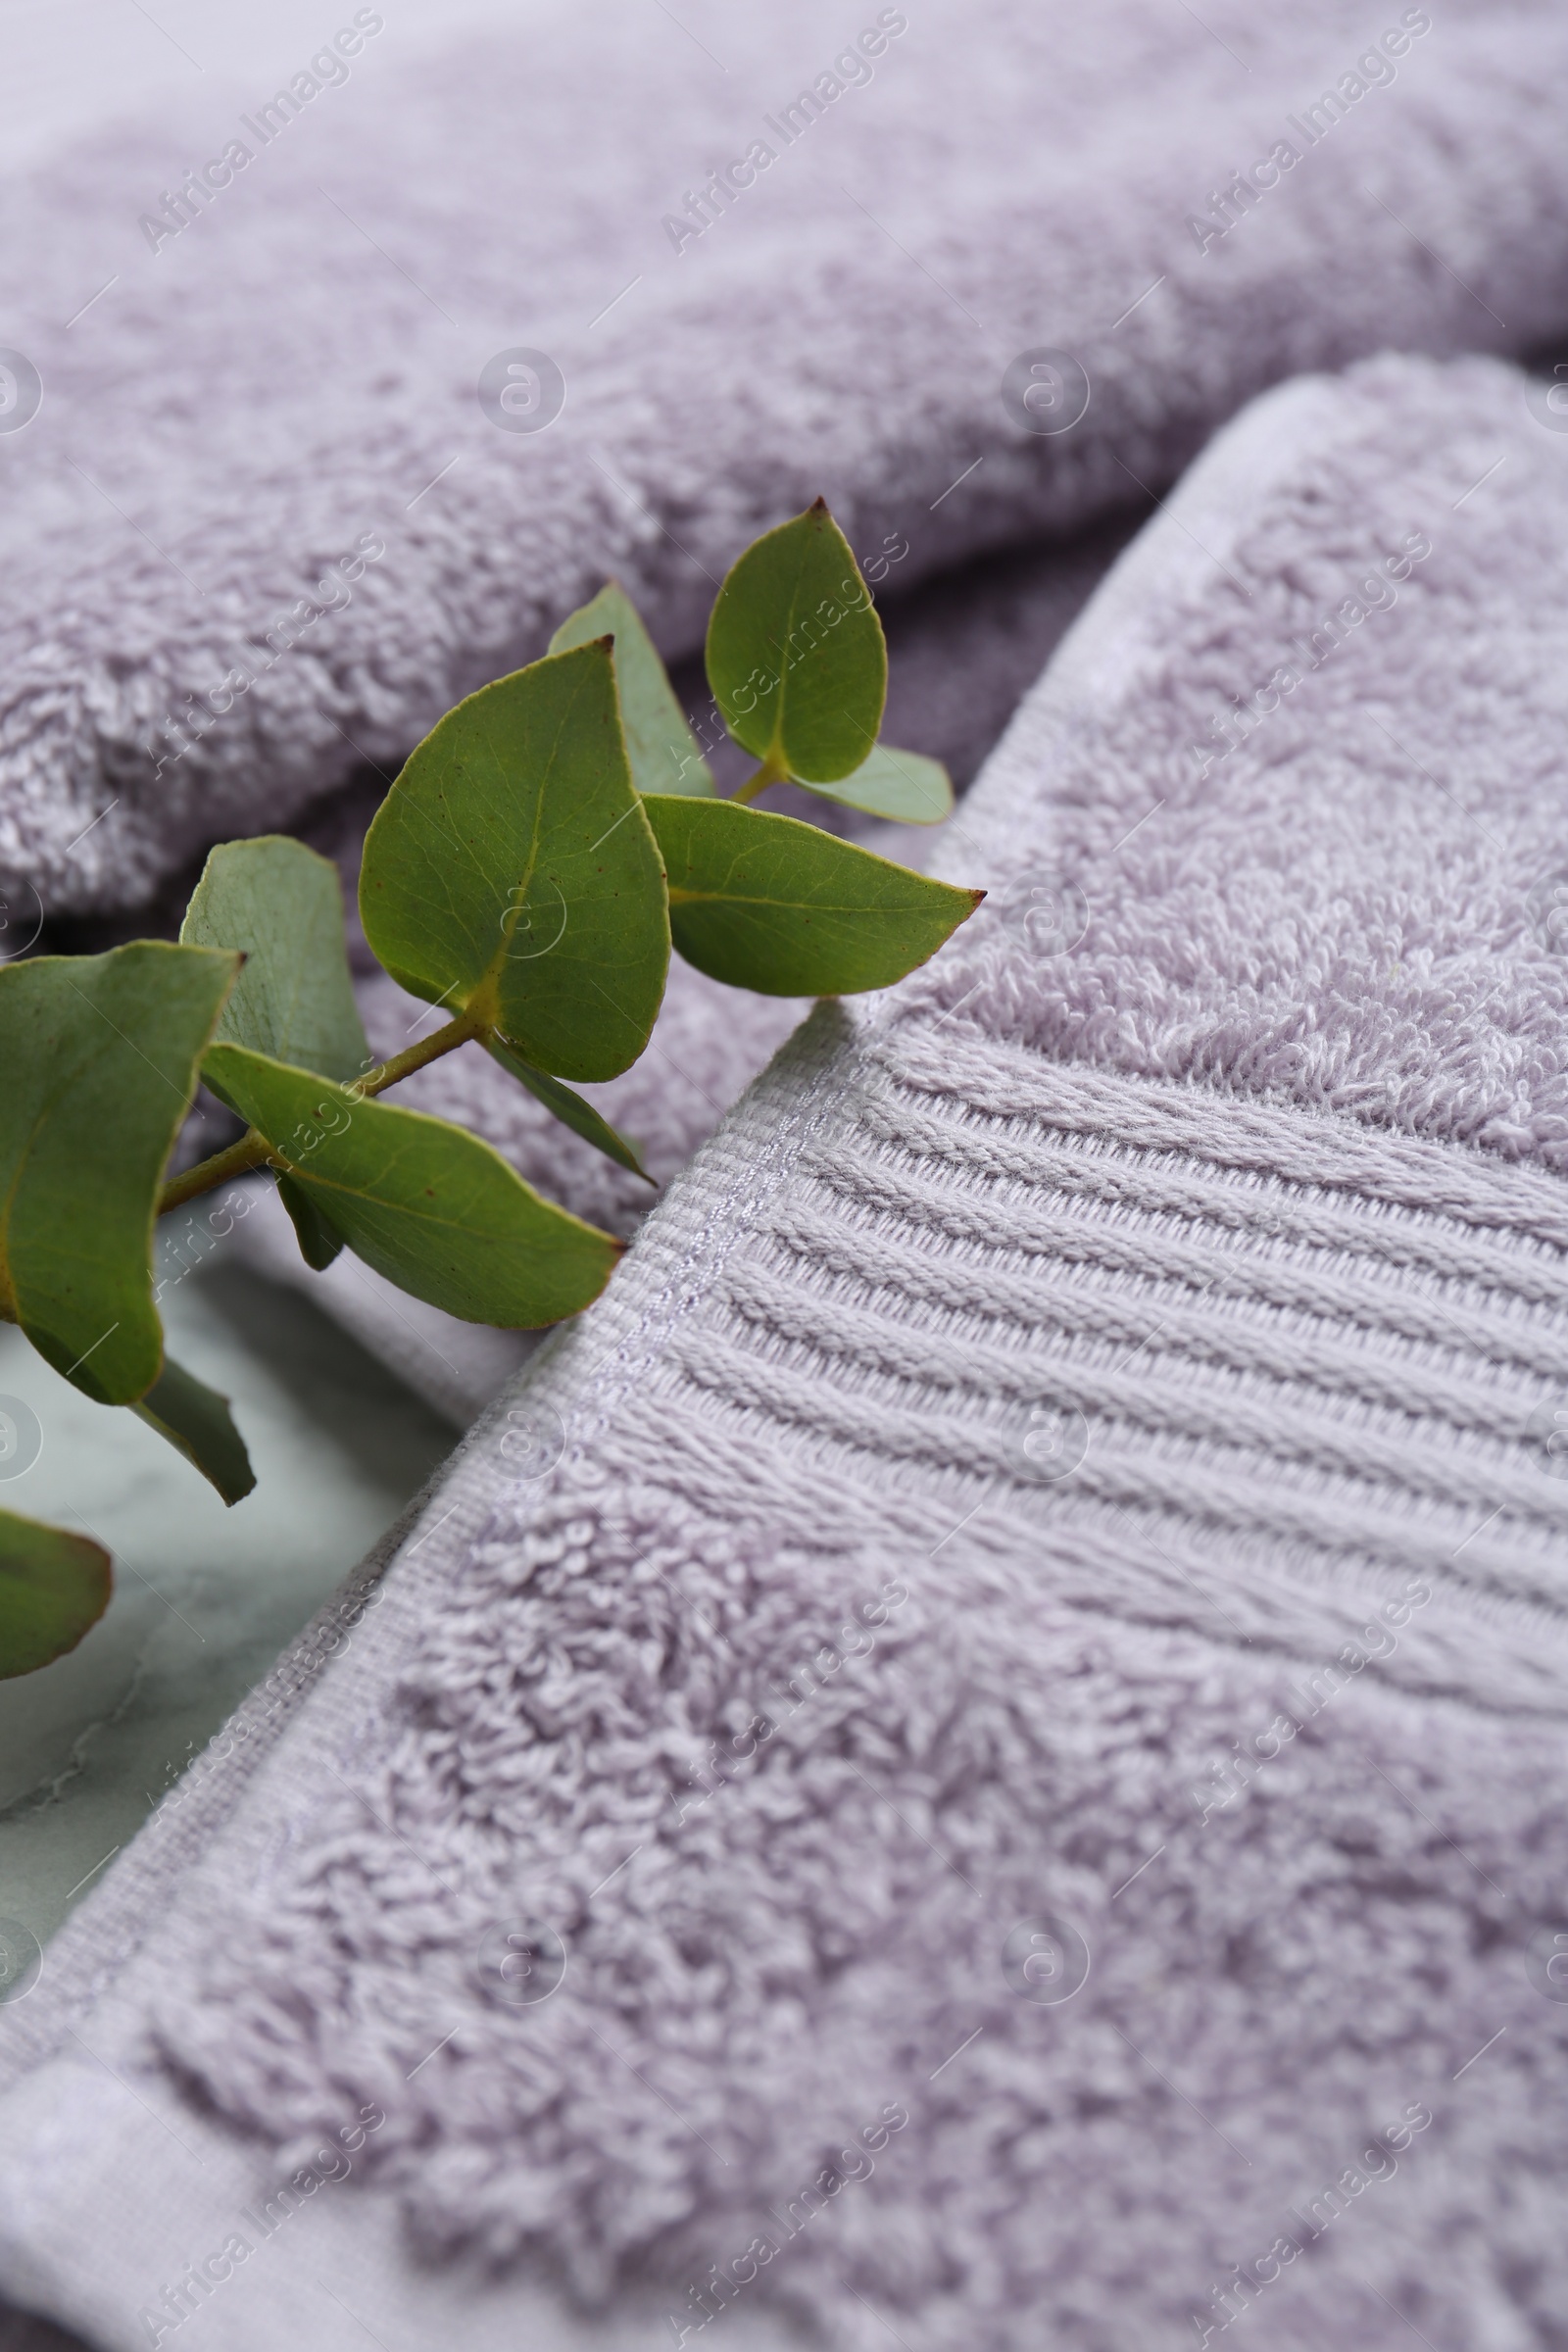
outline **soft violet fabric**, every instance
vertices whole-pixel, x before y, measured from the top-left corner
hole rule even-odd
[[[1568,1202],[1561,1182],[1561,584],[1568,453],[1527,379],[1492,362],[1387,361],[1277,390],[1229,428],[1102,584],[978,782],[941,862],[993,895],[941,959],[886,998],[818,1009],[666,1195],[606,1296],[489,1414],[343,1625],[279,1729],[243,1717],[81,1911],[9,2029],[0,2269],[15,2294],[119,2347],[220,2328],[226,2348],[340,2342],[344,2311],[398,2352],[455,2330],[475,2346],[802,2341],[932,2352],[1215,2341],[1244,2323],[1271,2346],[1551,2347],[1568,2293],[1561,2217],[1568,2173],[1568,1791],[1564,1764]],[[180,2280],[229,2215],[246,2247],[212,2291]]]
[[[888,612],[895,662],[887,731],[971,773],[1100,563],[1219,422],[1266,382],[1379,348],[1532,350],[1568,323],[1568,190],[1553,96],[1568,79],[1568,32],[1544,3],[1388,11],[1130,0],[1089,12],[951,1],[844,19],[832,5],[664,8],[609,0],[568,12],[534,0],[509,24],[429,26],[360,9],[276,98],[216,65],[189,94],[100,129],[9,182],[0,418],[7,563],[0,585],[0,937],[82,944],[84,914],[132,930],[172,926],[211,841],[284,825],[342,831],[330,798],[353,778],[361,806],[456,697],[540,652],[566,612],[614,572],[641,602],[705,736],[715,730],[696,653],[713,588],[748,538],[825,492]],[[667,1171],[681,1165],[788,1030],[790,1009],[720,996],[679,975],[653,1051],[606,1102]],[[401,1301],[364,1269],[314,1282],[261,1219],[240,1247],[308,1290],[460,1420],[525,1350],[429,1321],[411,1349]],[[420,1082],[418,1100],[463,1115],[571,1207],[628,1231],[643,1200],[474,1055]],[[522,349],[560,368],[562,411],[533,432],[484,374]],[[710,172],[741,160],[725,193],[699,195]]]
[[[11,357],[0,394],[6,562],[0,569],[0,894],[52,914],[133,906],[214,839],[281,825],[365,760],[389,771],[457,696],[541,652],[554,625],[612,572],[621,575],[672,655],[695,650],[716,581],[751,536],[825,492],[864,563],[918,580],[985,548],[1071,528],[1163,489],[1219,421],[1269,381],[1381,348],[1531,350],[1568,322],[1568,174],[1559,128],[1568,27],[1545,0],[1417,8],[1126,0],[1096,9],[930,0],[920,7],[560,5],[531,0],[505,31],[463,26],[434,49],[363,8],[274,100],[215,71],[185,99],[102,130],[8,183],[0,301]],[[515,351],[543,353],[547,371],[507,378]],[[700,199],[709,174],[740,162],[725,192]]]

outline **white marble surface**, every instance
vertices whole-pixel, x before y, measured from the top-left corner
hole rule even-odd
[[[43,1425],[42,1452],[24,1475],[0,1482],[0,1506],[90,1530],[115,1553],[115,1593],[107,1614],[72,1653],[37,1674],[0,1683],[0,1917],[22,1922],[42,1942],[128,1840],[160,1795],[447,1453],[458,1435],[304,1299],[217,1260],[175,1286],[162,1301],[172,1353],[230,1398],[259,1478],[255,1492],[231,1510],[165,1441],[126,1411],[96,1407],[53,1373],[16,1329],[0,1325],[0,1395],[23,1398]]]

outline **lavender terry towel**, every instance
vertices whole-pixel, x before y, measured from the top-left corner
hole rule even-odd
[[[1121,0],[1091,10],[955,0],[843,16],[836,6],[529,4],[505,23],[430,29],[395,10],[351,9],[276,90],[215,63],[187,97],[81,135],[0,189],[14,231],[0,257],[0,891],[9,944],[39,918],[133,907],[222,836],[302,822],[353,771],[384,778],[456,697],[541,651],[562,615],[612,572],[625,579],[671,656],[693,654],[714,585],[745,540],[825,490],[890,609],[980,552],[1145,508],[1226,415],[1271,380],[1379,348],[1529,350],[1568,325],[1568,180],[1559,130],[1568,30],[1546,0],[1364,12],[1355,6]],[[793,1009],[713,1000],[680,976],[653,1054],[605,1103],[669,1169],[682,1164],[793,1023]],[[640,1203],[473,1054],[421,1081],[420,1100],[462,1113],[572,1208],[625,1230]],[[345,1266],[317,1295],[459,1420],[524,1348],[416,1317],[374,1278]],[[936,702],[895,681],[891,724],[970,773],[999,679],[1019,690],[1007,609],[986,614],[967,582],[955,599]],[[304,1277],[259,1216],[234,1245],[267,1268]]]
[[[825,491],[868,564],[902,537],[907,581],[1022,535],[1066,529],[1167,484],[1216,424],[1269,381],[1381,348],[1527,350],[1568,324],[1568,167],[1559,131],[1568,26],[1549,0],[1454,0],[1440,8],[1127,0],[1092,9],[955,0],[846,13],[838,0],[662,7],[528,0],[503,28],[463,26],[432,47],[380,8],[353,8],[275,92],[214,71],[184,102],[97,130],[8,182],[1,272],[0,893],[53,912],[129,906],[215,838],[281,825],[365,759],[390,770],[455,698],[540,651],[565,611],[618,572],[673,654],[695,648],[715,581],[747,539]]]
[[[1568,1774],[1563,1763],[1568,1295],[1563,593],[1568,443],[1513,369],[1392,359],[1276,390],[1226,430],[1107,578],[988,766],[941,855],[994,895],[945,956],[890,997],[815,1012],[651,1217],[609,1294],[480,1424],[430,1499],[233,1725],[68,1926],[26,1999],[0,2009],[0,2282],[101,2344],[340,2345],[365,2328],[386,2346],[882,2345],[937,2352],[1212,2344],[1240,2325],[1280,2352],[1555,2347],[1568,2298]]]

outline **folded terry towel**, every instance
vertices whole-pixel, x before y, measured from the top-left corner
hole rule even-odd
[[[0,257],[0,897],[10,928],[172,894],[211,840],[296,822],[353,771],[384,777],[456,697],[539,652],[567,609],[618,572],[672,656],[693,652],[715,581],[746,539],[826,491],[886,598],[1026,534],[1053,535],[1146,502],[1243,400],[1276,377],[1380,347],[1529,349],[1568,321],[1568,187],[1554,97],[1568,82],[1568,29],[1544,0],[1365,12],[1355,6],[1119,0],[1092,11],[955,0],[845,18],[834,5],[556,8],[534,0],[505,26],[455,25],[433,44],[400,13],[359,8],[275,94],[215,63],[190,98],[75,139],[3,191],[19,230]],[[681,1165],[782,1037],[792,1015],[679,982],[652,1055],[606,1106],[671,1167]],[[626,1228],[641,1202],[473,1054],[422,1080],[418,1099],[464,1115],[580,1212]],[[461,1420],[524,1349],[417,1317],[360,1270],[313,1286],[325,1303]],[[902,739],[951,755],[986,735],[989,674],[1014,674],[994,611],[976,662],[953,631],[945,714]],[[236,1250],[305,1279],[260,1217],[237,1229]],[[893,724],[929,713],[894,673]]]
[[[293,1708],[249,1708],[67,1928],[26,1999],[0,2010],[2,2280],[110,2349],[204,2336],[236,2352],[348,2341],[348,2314],[394,2352],[456,2334],[474,2346],[817,2341],[853,2349],[1209,2343],[1249,2315],[1271,2346],[1549,2347],[1568,2298],[1564,1488],[1557,1451],[1568,1380],[1568,987],[1556,912],[1568,876],[1561,771],[1567,446],[1502,366],[1387,360],[1272,393],[1227,431],[1112,572],[980,780],[947,862],[998,887],[947,955],[887,999],[818,1010],[667,1195],[606,1298],[483,1422],[406,1536],[342,1657],[297,1676]]]
[[[0,253],[0,463],[5,479],[0,603],[0,892],[60,912],[131,906],[212,839],[280,825],[364,759],[390,769],[456,697],[539,652],[565,611],[618,572],[674,654],[695,646],[715,581],[745,541],[824,491],[865,560],[902,537],[909,580],[1031,531],[1064,529],[1168,482],[1216,423],[1273,379],[1383,347],[1530,349],[1568,320],[1568,177],[1556,101],[1568,78],[1568,25],[1548,0],[1451,0],[1445,8],[1213,0],[1199,12],[1153,0],[1082,8],[955,0],[847,14],[837,0],[669,9],[531,0],[504,30],[463,27],[432,50],[378,8],[357,8],[277,94],[211,73],[187,101],[85,137],[3,189],[14,231]]]

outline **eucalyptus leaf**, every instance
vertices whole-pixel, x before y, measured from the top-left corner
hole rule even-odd
[[[230,1506],[250,1493],[256,1483],[248,1452],[231,1416],[228,1401],[166,1355],[159,1380],[131,1409],[178,1449],[210,1482]]]
[[[652,1185],[632,1144],[617,1133],[589,1102],[563,1082],[530,1066],[503,1038],[491,1038],[488,1049],[496,1060],[513,1075],[566,1127],[621,1166]]]
[[[655,795],[646,804],[666,861],[672,936],[679,953],[699,969],[727,984],[783,996],[829,996],[885,988],[932,956],[985,895],[921,876],[797,819],[728,802]]]
[[[0,1090],[0,1314],[19,1323],[41,1354],[75,1387],[102,1403],[132,1402],[158,1380],[164,1347],[151,1279],[153,1221],[164,1167],[194,1094],[198,1065],[239,965],[237,954],[159,942],[136,942],[96,956],[34,957],[0,967],[0,1032],[5,1042],[4,1085]]]
[[[277,1178],[278,1195],[294,1228],[303,1257],[314,1270],[322,1271],[334,1261],[344,1246],[342,1238],[332,1226],[322,1210],[293,1178],[285,1174]]]
[[[636,609],[617,582],[611,581],[590,602],[569,615],[550,640],[549,652],[554,655],[609,635],[613,639],[613,662],[627,752],[634,783],[639,791],[713,796],[714,781],[675,695],[663,663]]]
[[[810,784],[800,778],[791,779],[822,797],[894,821],[918,824],[937,824],[953,812],[954,791],[946,767],[936,760],[878,744],[860,766],[839,781],[829,784]]]
[[[412,756],[368,830],[359,899],[366,936],[380,961],[411,993],[501,1031],[535,1067],[573,1080],[607,1079],[628,1066],[645,1047],[664,988],[669,943],[662,862],[626,760],[610,643],[602,640],[543,660],[472,695],[444,717]]]
[[[808,511],[755,541],[726,575],[711,612],[707,641],[708,678],[732,736],[776,771],[812,784],[846,777],[863,763],[878,734],[886,695],[887,662],[882,626],[849,545],[820,498]]]
[[[104,1611],[111,1595],[112,1574],[109,1554],[95,1541],[7,1512],[0,1512],[0,1680],[33,1672],[74,1648]]]
[[[538,1327],[581,1310],[599,1294],[617,1260],[619,1244],[536,1195],[490,1146],[445,1121],[368,1099],[239,1047],[221,1046],[212,1051],[216,1073],[240,1111],[266,1138],[277,1163],[365,1261],[408,1292],[466,1320],[514,1327]]]
[[[243,951],[245,963],[220,1017],[216,1039],[248,1047],[328,1077],[345,1079],[360,1075],[370,1055],[353,992],[345,949],[342,890],[336,866],[300,842],[283,836],[266,836],[222,845],[211,852],[179,931],[183,944]]]

